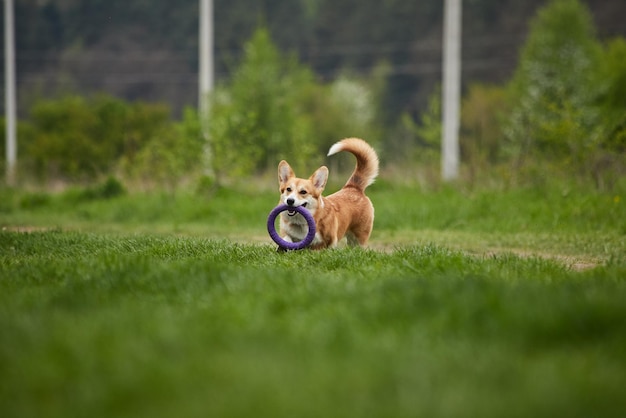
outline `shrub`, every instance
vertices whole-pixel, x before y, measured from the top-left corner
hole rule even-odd
[[[140,184],[144,188],[160,188],[172,191],[188,177],[198,176],[203,167],[204,159],[204,139],[201,134],[200,125],[197,112],[191,108],[185,108],[181,122],[176,123],[170,122],[163,124],[160,129],[149,137],[144,146],[131,155],[127,153],[120,159],[120,171],[129,179]]]
[[[40,100],[31,108],[28,123],[29,127],[25,132],[24,138],[26,159],[33,165],[35,173],[40,180],[59,179],[71,181],[88,181],[113,171],[119,159],[123,157],[131,161],[149,140],[169,123],[169,110],[165,105],[140,103],[129,104],[121,100],[105,95],[101,95],[91,98],[77,96],[66,96],[59,99]]]
[[[247,175],[275,164],[275,160],[290,157],[296,169],[315,156],[315,149],[311,121],[302,110],[302,98],[313,84],[313,76],[309,70],[299,65],[295,59],[282,57],[271,41],[268,31],[260,28],[244,48],[244,57],[229,83],[218,87],[213,95],[209,119],[209,132],[213,155],[213,167],[218,178]]]
[[[442,127],[442,117],[441,90],[438,86],[429,96],[427,109],[421,114],[419,122],[415,122],[411,116],[407,113],[403,114],[400,119],[402,126],[402,136],[406,136],[405,143],[406,153],[410,155],[411,160],[423,163],[439,163],[441,149]]]
[[[373,94],[366,84],[352,77],[342,76],[332,83],[325,85],[315,81],[311,70],[301,64],[292,56],[282,56],[271,41],[268,30],[260,28],[245,46],[243,59],[230,81],[219,86],[213,94],[209,118],[209,134],[215,172],[219,180],[228,177],[249,175],[257,171],[274,170],[280,159],[287,159],[297,172],[309,170],[321,162],[330,145],[340,139],[350,136],[361,136],[375,144],[378,136]]]
[[[477,177],[483,172],[489,171],[493,167],[502,162],[502,119],[507,107],[505,89],[501,87],[475,84],[469,86],[468,92],[462,101],[460,142],[462,159],[467,167],[472,181],[476,181]]]
[[[599,120],[599,111],[596,105],[598,98],[598,76],[595,70],[601,58],[601,46],[595,37],[589,11],[577,0],[554,0],[541,10],[533,21],[528,39],[522,50],[520,63],[509,86],[510,98],[512,104],[505,130],[508,140],[508,150],[515,159],[517,168],[535,157],[558,164],[570,171],[574,170],[583,171],[589,163],[588,158],[597,143],[597,127]]]

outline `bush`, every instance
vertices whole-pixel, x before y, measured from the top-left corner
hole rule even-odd
[[[343,137],[360,136],[375,144],[380,131],[375,127],[376,119],[373,95],[366,83],[344,76],[327,85],[316,83],[312,71],[299,63],[293,56],[282,56],[272,42],[266,29],[259,29],[245,46],[243,60],[229,81],[217,87],[211,98],[208,119],[209,123],[208,142],[201,130],[199,116],[194,109],[185,109],[181,122],[172,122],[168,106],[162,104],[128,103],[104,94],[89,98],[71,95],[56,99],[39,100],[31,109],[23,130],[22,159],[40,181],[59,180],[66,182],[90,182],[107,175],[115,175],[144,188],[160,187],[172,190],[184,181],[194,183],[203,175],[215,174],[217,183],[229,177],[240,177],[275,168],[280,159],[288,159],[297,171],[309,170],[322,161],[330,145]]]
[[[295,59],[282,57],[271,41],[268,31],[260,28],[244,48],[244,58],[228,84],[219,86],[213,95],[209,119],[210,141],[213,153],[213,167],[218,178],[247,175],[275,164],[281,158],[291,158],[296,169],[315,156],[315,149],[311,121],[304,113],[302,107],[302,98],[313,85],[313,77],[311,72],[297,63]]]
[[[176,123],[170,122],[164,125],[147,140],[144,146],[132,155],[125,154],[120,161],[120,170],[128,179],[138,183],[144,188],[160,188],[172,191],[188,177],[195,177],[199,176],[204,164],[204,139],[201,134],[200,125],[197,112],[191,108],[185,108],[181,122]]]
[[[619,38],[608,43],[607,47],[603,50],[601,64],[599,68],[600,75],[598,79],[602,80],[601,89],[599,100],[606,129],[606,139],[602,145],[607,149],[619,152],[626,152],[626,40]]]
[[[558,166],[570,173],[586,176],[590,170],[601,139],[601,132],[598,128],[601,124],[601,113],[598,104],[601,83],[597,69],[602,59],[602,46],[595,37],[589,11],[577,0],[554,0],[539,12],[531,25],[531,31],[522,52],[520,63],[509,86],[510,99],[512,104],[511,110],[508,114],[505,131],[508,142],[507,150],[515,162],[514,166],[519,170],[523,165],[540,161]]]
[[[244,58],[229,82],[218,87],[212,96],[212,102],[209,117],[209,133],[213,159],[213,167],[219,180],[227,177],[246,176],[258,171],[273,170],[281,159],[287,159],[297,172],[305,172],[321,162],[330,145],[340,139],[350,136],[362,136],[370,142],[376,143],[378,131],[375,127],[376,121],[373,94],[365,84],[353,78],[342,76],[328,86],[315,82],[312,71],[299,63],[294,57],[281,55],[272,42],[266,29],[260,28],[245,46]]]
[[[507,108],[506,91],[503,87],[475,84],[469,86],[468,92],[462,101],[460,141],[462,160],[467,167],[472,182],[476,181],[481,174],[489,171],[503,161],[502,150],[502,120]]]
[[[86,188],[81,194],[82,200],[90,200],[111,199],[125,194],[126,190],[123,184],[119,180],[114,177],[110,176],[103,182],[92,187]]]
[[[429,97],[427,109],[422,113],[419,123],[415,123],[411,117],[406,113],[402,115],[401,119],[402,125],[406,134],[412,136],[411,142],[416,144],[417,150],[412,152],[414,159],[421,162],[434,162],[439,163],[441,152],[442,126],[442,117],[441,88],[437,87]]]
[[[78,96],[67,96],[56,100],[50,99],[37,101],[30,111],[27,129],[24,136],[26,160],[32,164],[36,175],[40,180],[59,179],[70,181],[90,181],[113,171],[119,159],[123,157],[132,162],[140,150],[159,132],[169,123],[169,110],[165,105],[140,103],[129,104],[121,100],[105,95],[100,95],[93,98],[86,98]]]

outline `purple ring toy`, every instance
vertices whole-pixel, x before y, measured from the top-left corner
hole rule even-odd
[[[273,241],[277,243],[282,248],[288,250],[299,250],[308,246],[314,239],[316,231],[316,226],[312,215],[308,210],[301,206],[295,207],[282,204],[273,209],[268,216],[267,227],[268,232]],[[308,226],[308,232],[305,238],[301,241],[293,243],[285,240],[277,233],[275,226],[275,220],[280,213],[287,210],[291,211],[295,211],[301,214],[307,222]]]

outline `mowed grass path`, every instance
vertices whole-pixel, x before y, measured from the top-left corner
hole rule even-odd
[[[344,248],[330,251],[278,253],[264,239],[264,218],[276,202],[275,196],[225,192],[206,200],[188,197],[123,197],[107,200],[37,196],[12,197],[1,212],[0,253],[0,417],[136,416],[311,417],[371,416],[376,417],[624,416],[626,409],[626,273],[623,204],[618,196],[527,193],[467,194],[449,190],[429,194],[401,189],[371,192],[377,211],[377,229],[370,250]],[[572,259],[590,261],[584,269],[572,269]]]
[[[593,193],[570,190],[567,186],[503,191],[460,191],[450,187],[434,192],[398,186],[380,181],[367,191],[376,208],[376,220],[369,246],[379,250],[389,250],[408,245],[435,244],[472,253],[478,256],[511,252],[524,256],[540,256],[559,260],[572,267],[592,268],[614,258],[621,258],[626,252],[626,187],[610,193]],[[38,193],[17,193],[11,190],[0,190],[0,228],[16,231],[48,230],[52,229],[125,234],[154,234],[196,236],[245,243],[271,243],[265,227],[268,212],[279,202],[277,192],[233,185],[207,197],[189,193],[132,195],[106,199],[93,198],[93,190],[71,190],[58,196]],[[329,194],[340,186],[327,186]]]

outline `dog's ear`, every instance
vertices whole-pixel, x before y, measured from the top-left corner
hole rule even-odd
[[[294,172],[288,163],[284,160],[283,160],[279,163],[278,168],[278,176],[279,184],[285,183],[291,178],[295,176]]]
[[[320,192],[324,189],[328,179],[329,171],[325,165],[316,170],[310,178],[310,180],[314,185]]]

